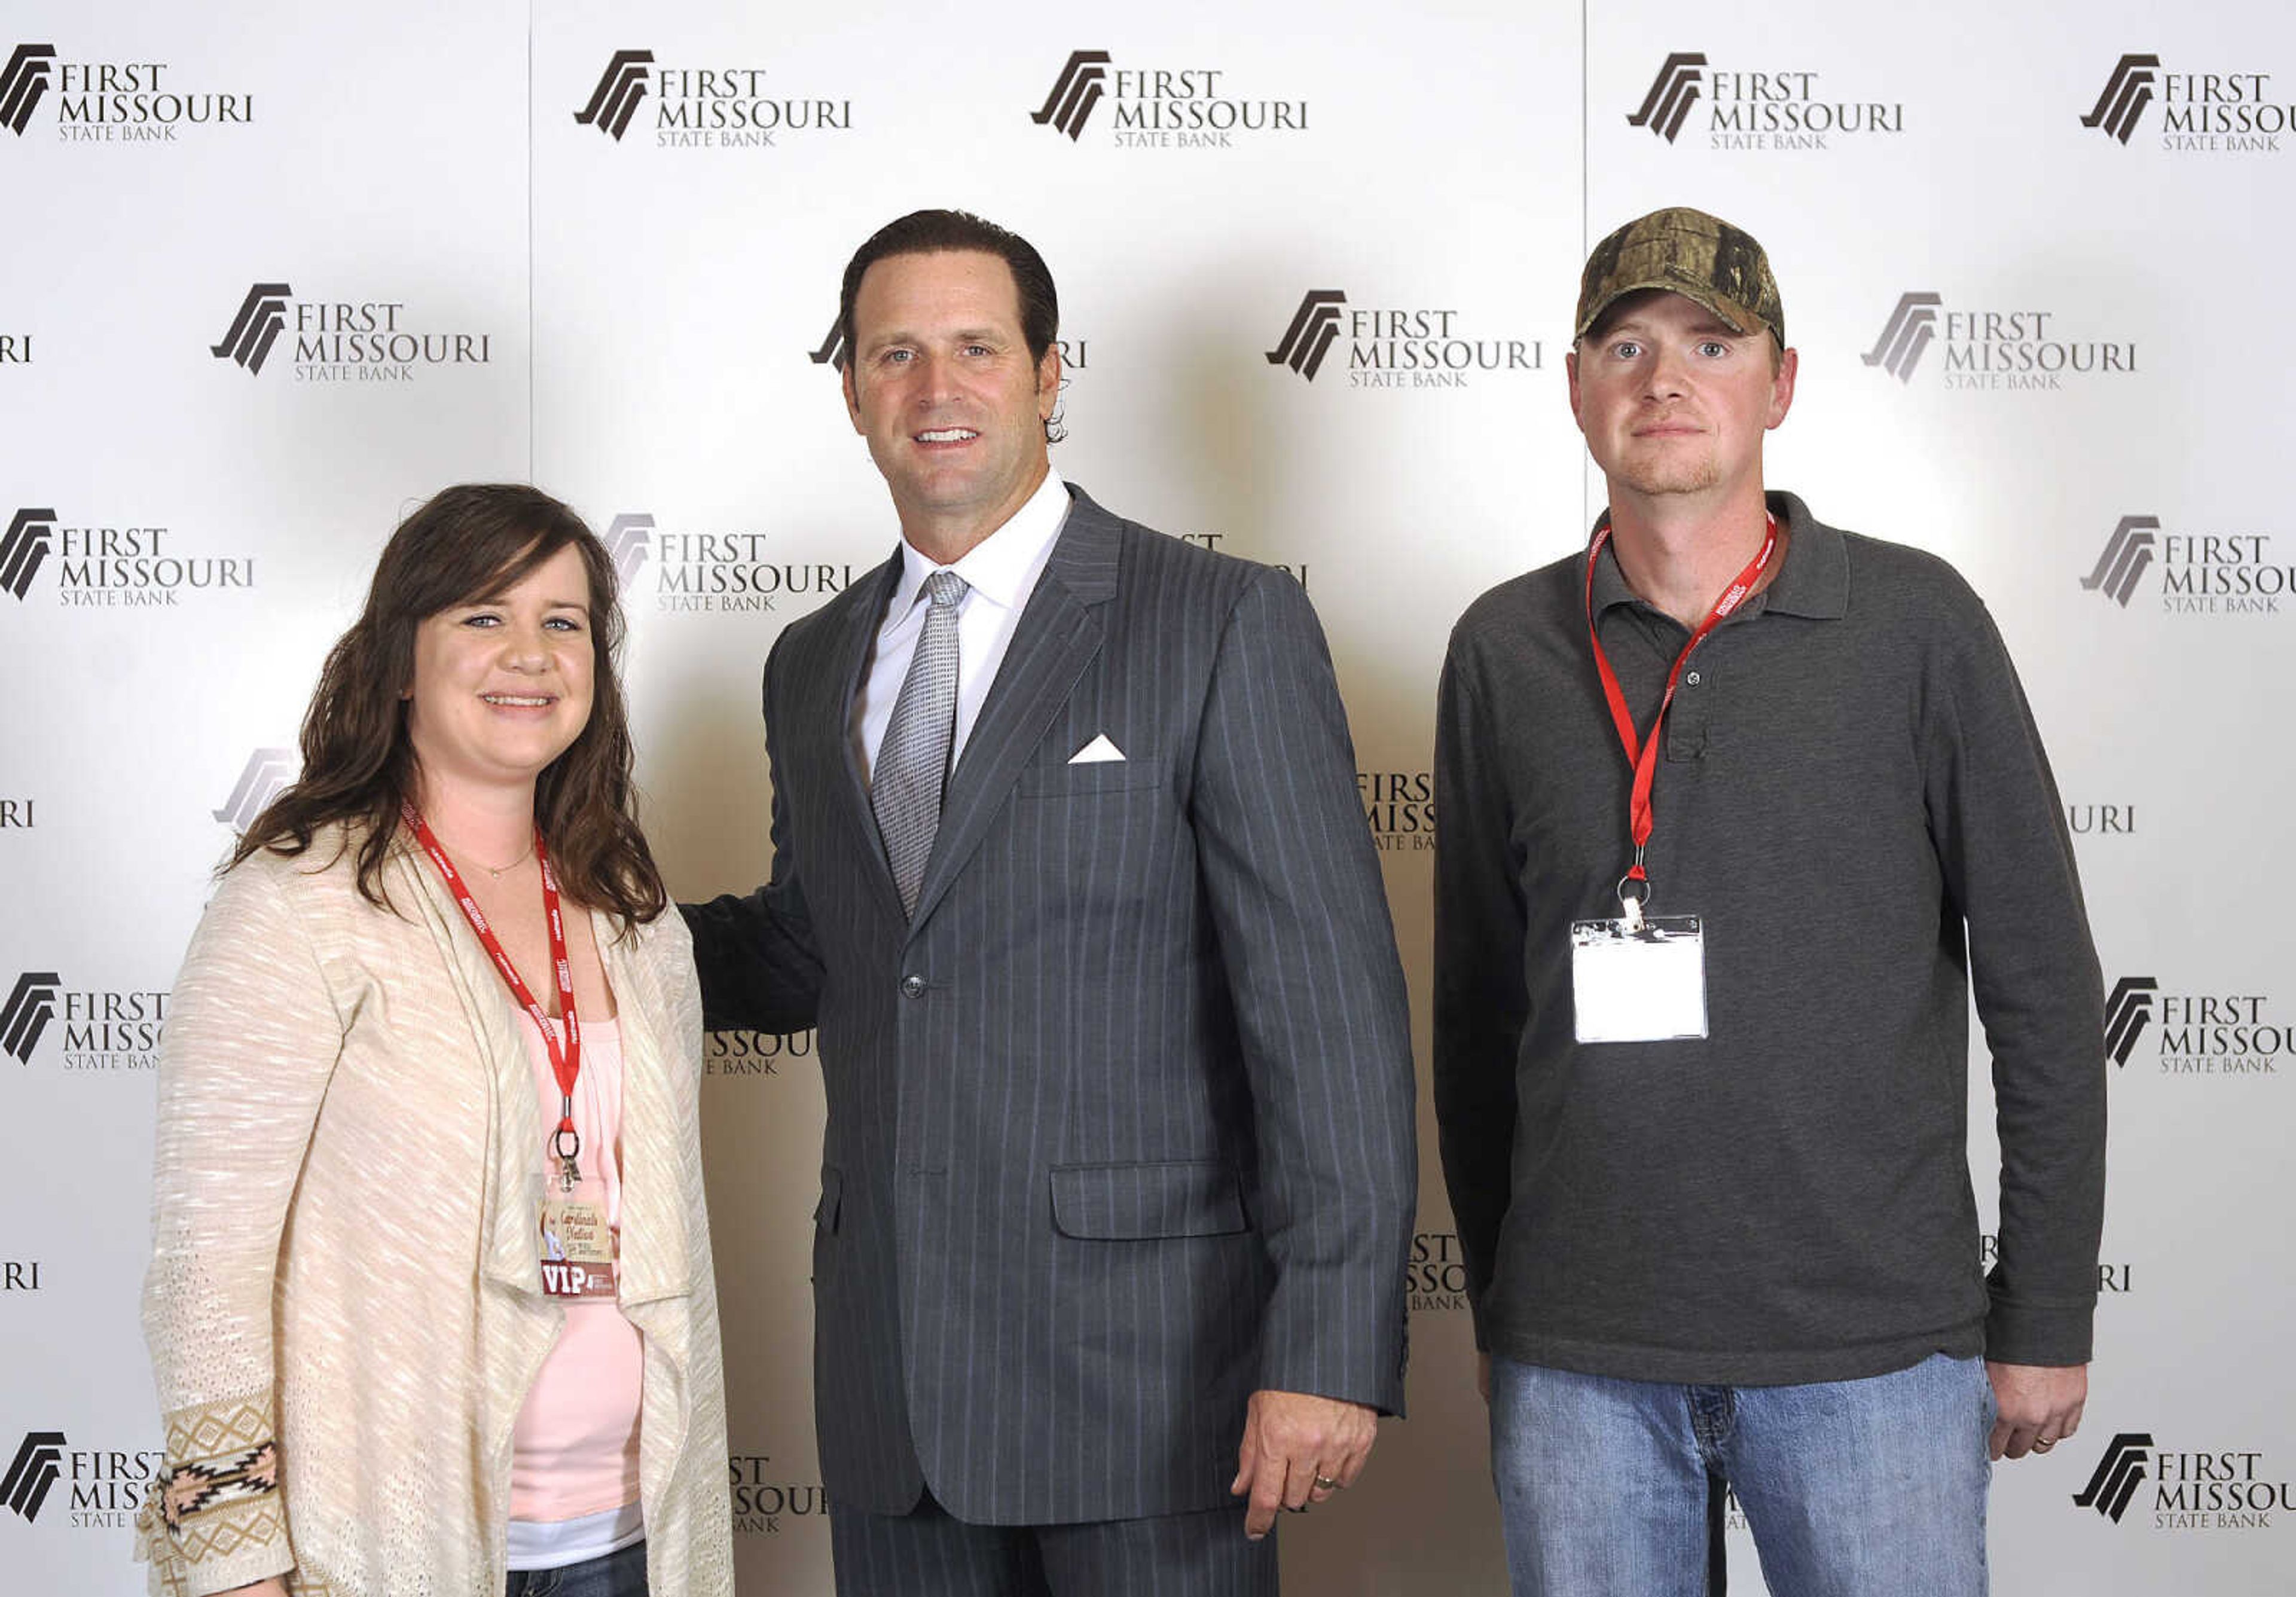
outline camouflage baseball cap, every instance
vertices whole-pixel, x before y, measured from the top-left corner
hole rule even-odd
[[[1702,211],[1679,207],[1656,210],[1620,227],[1595,248],[1584,268],[1573,336],[1578,340],[1613,302],[1628,293],[1652,289],[1680,293],[1710,310],[1742,335],[1756,326],[1766,327],[1783,348],[1785,344],[1780,294],[1762,247],[1748,233]]]

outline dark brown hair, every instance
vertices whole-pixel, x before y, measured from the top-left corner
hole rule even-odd
[[[615,567],[603,545],[572,509],[523,484],[472,484],[445,488],[402,521],[380,556],[362,613],[330,651],[300,730],[301,775],[267,806],[237,842],[231,866],[264,849],[291,857],[308,850],[319,827],[342,822],[357,839],[358,890],[377,906],[390,908],[383,877],[403,800],[414,797],[415,758],[406,731],[406,695],[413,686],[415,637],[422,622],[450,608],[498,597],[563,548],[576,548],[586,570],[595,671],[591,713],[577,740],[539,774],[535,814],[568,898],[606,912],[627,927],[655,919],[668,906],[666,889],[635,818],[634,758],[616,667],[624,629]]]
[[[869,267],[882,259],[897,256],[964,251],[986,252],[1005,261],[1016,287],[1020,325],[1033,364],[1040,365],[1058,337],[1058,297],[1052,275],[1040,253],[1023,237],[972,213],[948,209],[922,209],[907,214],[883,226],[862,244],[846,266],[841,284],[839,316],[840,370],[850,373],[855,356],[855,307],[862,280]],[[1046,422],[1047,442],[1059,442],[1065,436],[1056,415]]]

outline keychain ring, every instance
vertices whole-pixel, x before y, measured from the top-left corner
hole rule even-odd
[[[578,1154],[580,1148],[579,1134],[572,1128],[562,1126],[554,1131],[550,1142],[550,1149],[553,1156],[562,1160],[571,1160]],[[572,1138],[572,1148],[561,1148],[561,1139]]]

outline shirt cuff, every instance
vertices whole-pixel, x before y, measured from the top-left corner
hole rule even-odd
[[[146,1491],[137,1518],[136,1559],[154,1566],[154,1589],[173,1597],[205,1597],[293,1569],[270,1394],[265,1395],[186,1407],[168,1415],[165,1464]]]
[[[2095,1305],[2055,1306],[2022,1302],[1997,1296],[1991,1298],[1986,1325],[1986,1358],[1998,1363],[2062,1367],[2085,1364],[2091,1360]]]

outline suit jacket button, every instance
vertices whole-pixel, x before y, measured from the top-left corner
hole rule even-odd
[[[898,987],[904,996],[914,999],[922,996],[928,985],[923,978],[914,973],[903,978]]]

